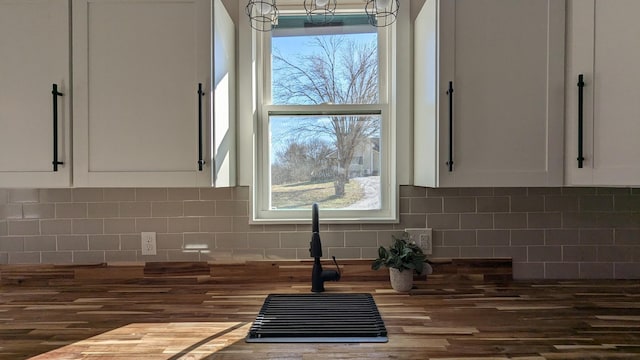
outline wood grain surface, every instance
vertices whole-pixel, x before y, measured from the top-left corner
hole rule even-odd
[[[389,332],[389,342],[383,344],[248,344],[243,340],[266,296],[271,293],[309,293],[311,281],[258,281],[232,276],[235,281],[215,281],[198,266],[175,265],[180,271],[160,270],[158,265],[144,277],[133,265],[122,269],[129,275],[101,277],[107,270],[102,266],[55,269],[46,277],[42,268],[37,271],[24,268],[1,268],[3,279],[0,288],[0,359],[339,359],[640,359],[640,284],[636,281],[577,281],[533,282],[489,281],[478,276],[435,276],[419,280],[409,293],[394,293],[386,280],[349,280],[327,283],[326,288],[329,293],[372,293]],[[18,272],[22,272],[22,282],[17,282]]]

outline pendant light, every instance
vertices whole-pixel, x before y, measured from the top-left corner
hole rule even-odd
[[[320,25],[327,24],[331,22],[334,16],[337,5],[337,0],[304,0],[304,7],[307,15],[308,21],[314,24]]]
[[[249,16],[251,27],[256,30],[264,32],[271,30],[273,26],[277,26],[278,14],[278,10],[276,4],[276,0],[249,0],[249,1],[245,9],[246,14]]]
[[[370,24],[377,27],[384,27],[393,24],[396,20],[399,8],[399,0],[367,0],[365,7],[365,11],[368,15]]]
[[[256,30],[264,32],[271,31],[274,26],[277,26],[279,13],[276,4],[276,0],[248,0],[245,10],[246,14],[249,16],[251,27]],[[371,25],[377,27],[384,27],[393,24],[396,20],[399,8],[399,0],[366,0],[365,11]],[[320,25],[330,24],[335,14],[337,5],[337,0],[302,0],[309,22],[313,24]]]

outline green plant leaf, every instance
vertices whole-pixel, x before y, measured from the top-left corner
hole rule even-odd
[[[381,259],[377,259],[372,263],[371,268],[374,270],[378,270],[383,265],[383,261]]]
[[[386,249],[382,246],[380,246],[378,250],[378,255],[380,259],[384,259],[388,257],[388,253]]]
[[[381,246],[378,250],[378,259],[375,259],[372,268],[378,270],[383,264],[387,267],[395,268],[401,271],[406,269],[420,273],[423,271],[426,258],[421,248],[414,243],[409,242],[409,236],[406,232],[399,236],[392,235],[394,242],[387,248]]]

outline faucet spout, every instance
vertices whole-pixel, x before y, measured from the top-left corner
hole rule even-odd
[[[317,203],[312,204],[312,233],[319,233],[319,208]]]
[[[312,235],[310,243],[310,256],[314,258],[314,262],[312,272],[312,292],[324,292],[324,281],[338,281],[341,275],[338,266],[338,271],[332,270],[323,270],[320,260],[322,256],[322,250],[321,241],[319,233],[319,221],[318,206],[315,202],[312,206]],[[337,264],[334,256],[333,261]]]

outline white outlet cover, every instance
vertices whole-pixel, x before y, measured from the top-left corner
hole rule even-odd
[[[141,232],[141,239],[142,255],[157,255],[156,232]]]
[[[432,228],[408,228],[404,230],[409,234],[410,240],[416,243],[423,251],[427,255],[431,255],[433,250],[432,247]]]

